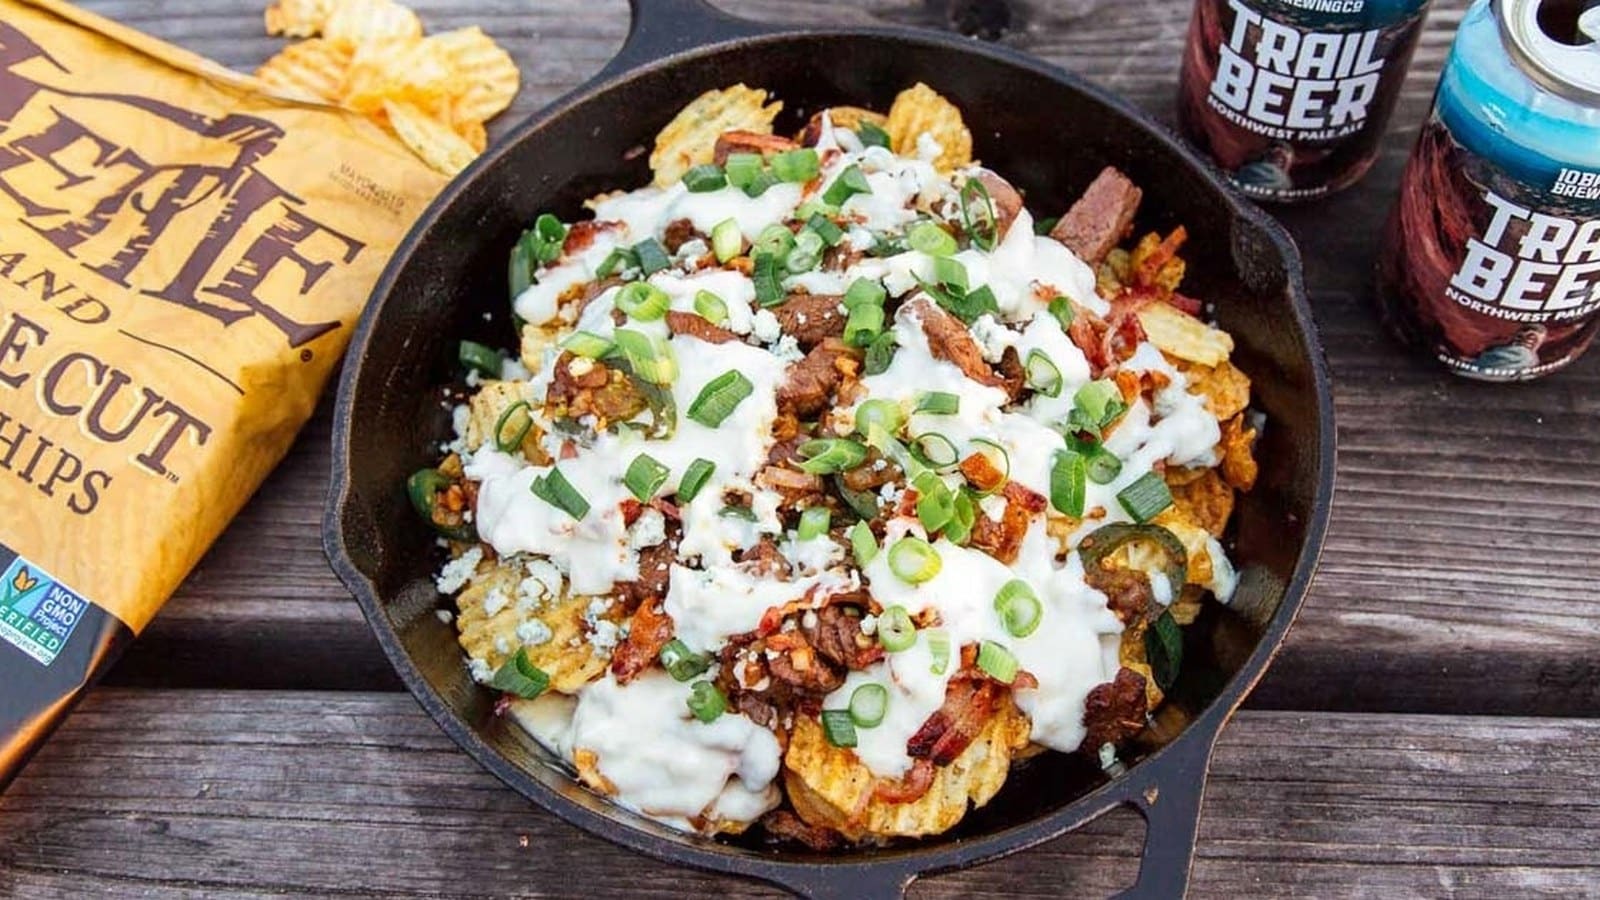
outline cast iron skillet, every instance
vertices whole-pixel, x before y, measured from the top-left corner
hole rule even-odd
[[[1209,756],[1217,733],[1279,648],[1307,589],[1323,538],[1332,488],[1334,432],[1328,378],[1306,301],[1298,252],[1278,225],[1225,187],[1213,169],[1130,105],[1065,72],[1005,48],[932,32],[863,28],[777,29],[727,17],[696,0],[632,0],[634,23],[620,54],[593,80],[517,127],[444,191],[419,220],[384,272],[355,334],[340,386],[334,435],[334,474],[323,538],[333,567],[354,593],[402,679],[444,730],[487,768],[533,801],[590,832],[667,861],[762,879],[809,897],[898,897],[917,875],[978,863],[1049,840],[1122,804],[1136,807],[1149,822],[1138,880],[1127,896],[1177,898],[1186,887]],[[1186,292],[1215,302],[1220,320],[1239,342],[1234,360],[1255,379],[1255,405],[1268,419],[1259,447],[1261,482],[1238,504],[1234,556],[1243,571],[1237,598],[1226,612],[1214,608],[1187,632],[1185,671],[1171,704],[1193,716],[1166,746],[1134,753],[1130,769],[1112,779],[1079,757],[1049,753],[1017,768],[1002,793],[946,836],[884,848],[822,854],[686,836],[632,814],[579,786],[557,760],[492,712],[492,697],[467,676],[453,628],[432,614],[441,602],[428,576],[439,562],[432,538],[408,508],[403,482],[411,471],[434,462],[448,423],[435,389],[453,378],[455,342],[464,336],[511,346],[505,276],[507,253],[520,229],[544,210],[575,220],[585,196],[648,182],[646,161],[638,151],[686,101],[704,90],[740,82],[773,90],[784,102],[791,129],[818,107],[842,102],[885,110],[896,91],[923,80],[955,101],[973,129],[977,156],[1027,192],[1029,207],[1044,216],[1062,210],[1106,163],[1118,166],[1146,191],[1140,229],[1188,226]]]

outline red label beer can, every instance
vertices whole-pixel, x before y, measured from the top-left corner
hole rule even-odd
[[[1180,127],[1190,141],[1206,151],[1245,194],[1262,201],[1293,202],[1319,198],[1356,182],[1372,164],[1419,35],[1429,0],[1196,0],[1182,65],[1178,111]]]
[[[1577,360],[1600,330],[1600,2],[1577,0],[1480,0],[1466,12],[1443,72],[1433,106],[1403,176],[1398,202],[1390,217],[1378,274],[1379,304],[1386,322],[1404,340],[1427,351],[1457,374],[1488,381],[1531,381]]]

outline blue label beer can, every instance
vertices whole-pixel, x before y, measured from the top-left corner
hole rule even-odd
[[[1577,360],[1600,330],[1600,0],[1479,0],[1466,12],[1443,72],[1433,106],[1403,176],[1378,271],[1380,309],[1387,323],[1402,339],[1425,350],[1458,375],[1489,381],[1531,381]]]

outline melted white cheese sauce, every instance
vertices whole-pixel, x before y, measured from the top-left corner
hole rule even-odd
[[[649,520],[650,541],[624,527],[619,505],[633,497],[621,481],[631,461],[644,451],[671,471],[656,495],[672,495],[691,461],[711,460],[716,471],[694,500],[679,504],[683,535],[664,604],[679,637],[694,651],[714,651],[731,636],[754,630],[771,607],[859,587],[863,577],[880,605],[935,611],[951,639],[951,660],[935,675],[925,630],[912,647],[848,677],[823,707],[842,710],[861,684],[885,684],[891,696],[883,723],[858,730],[857,756],[880,777],[901,777],[911,766],[905,743],[942,704],[963,645],[992,639],[1010,649],[1039,687],[1016,691],[1016,703],[1032,719],[1034,741],[1068,752],[1084,740],[1083,704],[1090,689],[1116,675],[1120,623],[1086,582],[1076,553],[1059,562],[1042,517],[1033,523],[1014,566],[940,539],[941,572],[923,585],[910,585],[891,574],[883,551],[859,574],[841,566],[846,551],[827,536],[802,543],[782,530],[778,495],[753,483],[772,445],[776,392],[799,353],[768,310],[759,309],[750,277],[732,270],[691,271],[682,263],[649,277],[678,311],[692,311],[699,291],[714,293],[728,308],[726,327],[748,341],[716,345],[668,334],[664,321],[626,325],[668,342],[680,372],[670,391],[679,413],[675,434],[647,441],[631,431],[581,436],[579,454],[556,465],[591,506],[580,521],[531,494],[531,482],[550,471],[488,448],[466,458],[467,475],[480,483],[476,528],[498,554],[527,553],[547,557],[566,574],[575,593],[602,594],[638,576],[638,547],[660,540],[661,522]],[[891,398],[909,413],[923,392],[944,390],[961,398],[956,415],[911,415],[909,435],[937,430],[967,455],[983,437],[1007,449],[1012,479],[1046,497],[1061,422],[1091,374],[1088,361],[1045,308],[1057,294],[1104,315],[1092,269],[1055,240],[1034,235],[1030,213],[1022,211],[996,248],[956,253],[972,287],[989,286],[999,309],[971,329],[991,363],[1008,347],[1046,354],[1063,376],[1060,393],[1008,410],[1004,392],[969,380],[954,364],[933,357],[919,321],[903,306],[891,326],[899,347],[887,371],[864,378],[859,398]],[[709,819],[751,821],[776,804],[780,749],[774,735],[731,710],[709,725],[693,720],[685,704],[691,687],[653,669],[625,687],[608,674],[569,697],[514,704],[514,713],[530,733],[564,757],[590,750],[621,804],[680,828]],[[731,218],[748,240],[793,214],[806,195],[801,185],[779,184],[753,199],[734,187],[696,194],[679,185],[615,193],[591,203],[597,220],[612,223],[590,247],[536,273],[538,282],[514,300],[517,315],[536,325],[565,323],[609,338],[617,287],[590,300],[579,315],[561,299],[589,281],[612,249],[663,236],[669,223],[687,218],[702,235]],[[1125,464],[1111,484],[1086,486],[1089,516],[1074,539],[1107,522],[1128,520],[1115,493],[1159,464],[1214,465],[1218,425],[1156,348],[1143,343],[1124,369],[1162,373],[1171,382],[1149,403],[1137,400],[1105,443]],[[959,191],[931,167],[937,144],[922,140],[917,158],[900,157],[825,125],[819,148],[823,189],[851,164],[859,166],[873,189],[843,203],[848,246],[866,252],[878,242],[874,232],[899,231],[931,210],[948,217],[957,206]],[[892,296],[907,299],[934,275],[934,259],[923,252],[907,251],[886,257],[863,257],[844,272],[813,271],[785,277],[785,289],[841,295],[857,277],[881,281]],[[732,369],[749,379],[754,389],[721,426],[709,429],[684,415],[707,382]],[[1015,578],[1029,583],[1045,608],[1037,631],[1022,639],[1007,634],[992,603],[1001,586]],[[785,582],[754,577],[734,564],[734,554],[776,536],[797,577]],[[1210,542],[1214,592],[1226,601],[1237,579],[1220,546]],[[548,345],[528,391],[543,398],[559,348]],[[750,518],[724,514],[728,490],[750,498]],[[559,459],[566,437],[542,421],[545,449]],[[901,535],[922,533],[915,520],[892,520],[885,548]],[[1005,502],[994,496],[980,503],[987,515],[999,516]],[[1174,587],[1157,578],[1156,592],[1168,601]]]

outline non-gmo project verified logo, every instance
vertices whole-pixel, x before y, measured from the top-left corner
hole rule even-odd
[[[88,609],[89,602],[71,590],[57,583],[47,574],[20,556],[9,564],[0,580],[0,637],[45,666],[50,665],[70,638],[73,631]]]

